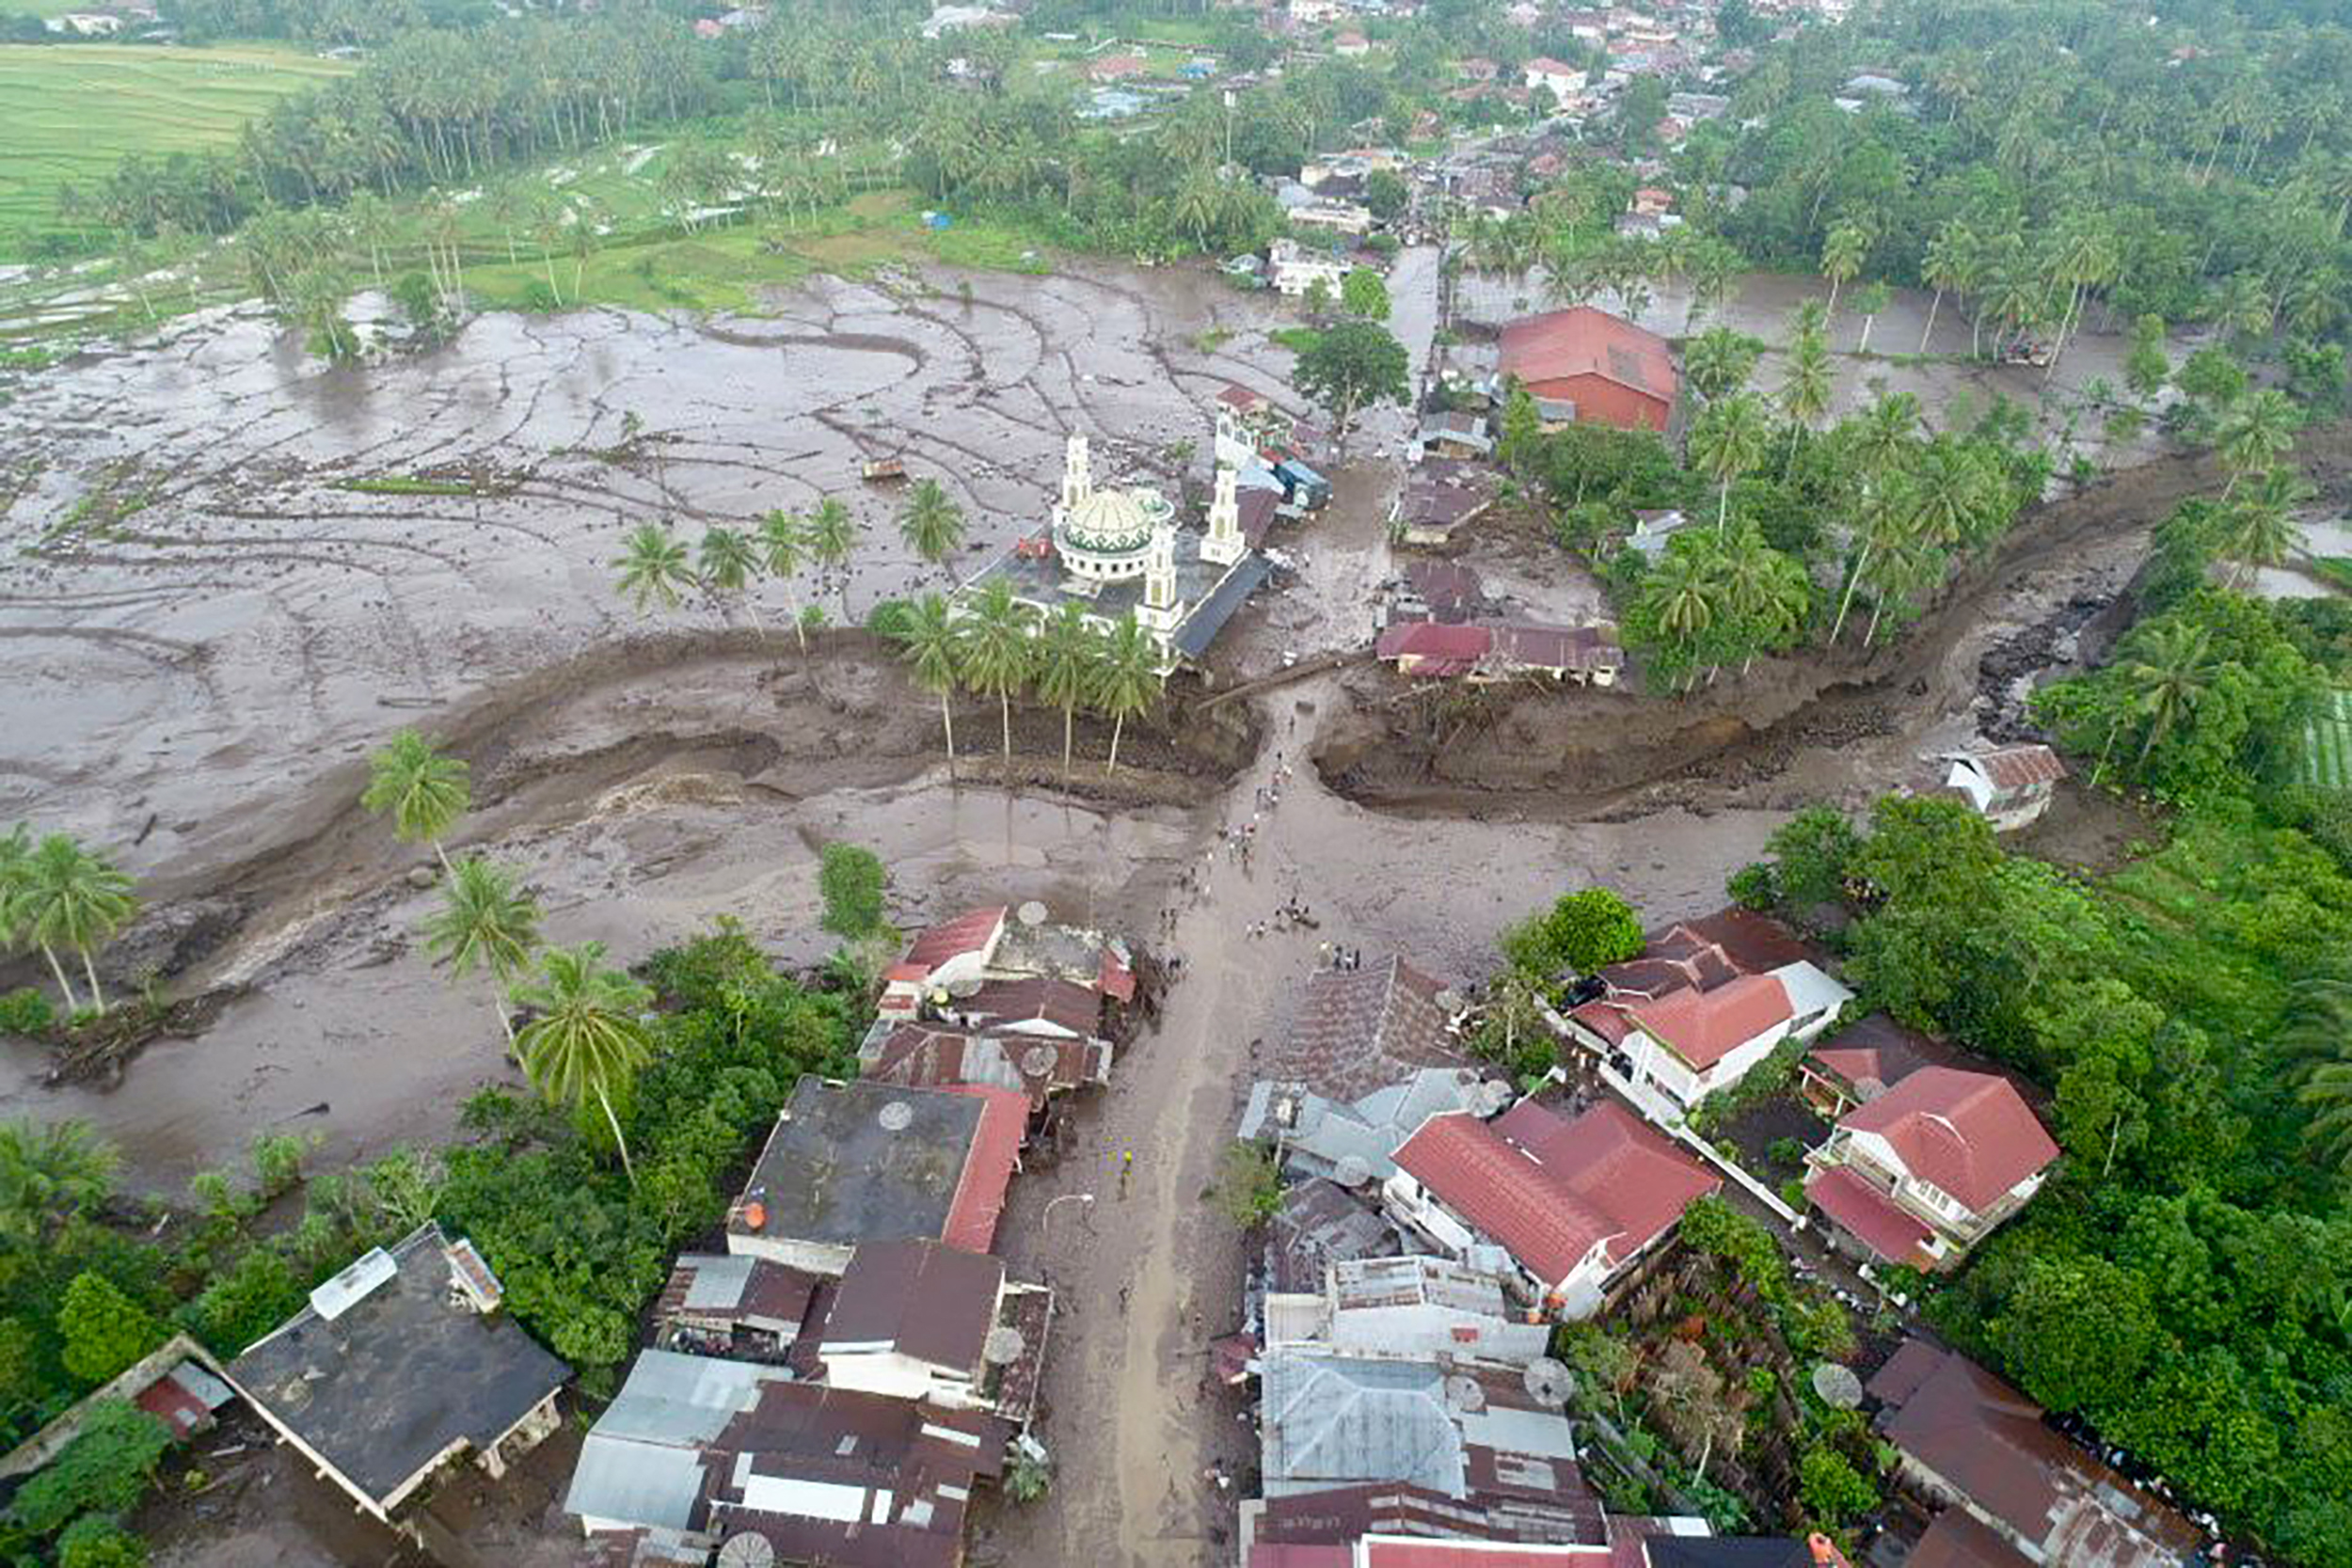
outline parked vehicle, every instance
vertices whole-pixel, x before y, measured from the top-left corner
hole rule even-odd
[[[904,461],[897,456],[867,460],[863,467],[863,478],[869,483],[902,481],[907,477]]]

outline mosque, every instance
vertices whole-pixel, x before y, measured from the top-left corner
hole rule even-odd
[[[1068,442],[1060,492],[1044,528],[1022,540],[957,592],[961,599],[994,579],[1008,582],[1017,601],[1043,615],[1055,614],[1065,602],[1082,603],[1089,620],[1104,630],[1132,614],[1161,650],[1163,673],[1200,658],[1236,610],[1263,582],[1271,566],[1247,543],[1235,469],[1220,465],[1203,528],[1179,527],[1175,504],[1152,487],[1095,485],[1087,436],[1073,434]]]

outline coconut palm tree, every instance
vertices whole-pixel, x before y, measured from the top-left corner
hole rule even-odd
[[[1000,578],[990,580],[973,596],[963,624],[964,656],[961,673],[965,686],[976,693],[998,695],[1006,777],[1010,775],[1009,697],[1027,684],[1035,653],[1026,613],[1012,594],[1009,584]]]
[[[2293,467],[2274,467],[2265,469],[2253,484],[2225,504],[2220,556],[2238,564],[2237,585],[2243,589],[2259,568],[2280,566],[2303,548],[2303,531],[2292,514],[2316,494]]]
[[[1780,410],[1789,422],[1788,452],[1793,456],[1799,436],[1828,412],[1833,393],[1833,374],[1830,358],[1822,334],[1819,330],[1802,331],[1792,345],[1784,380],[1778,393]]]
[[[396,837],[405,842],[429,842],[447,871],[449,863],[440,842],[456,820],[470,807],[469,768],[464,761],[441,755],[429,738],[414,729],[404,729],[368,757],[372,779],[361,796],[361,805],[372,814],[389,814]]]
[[[1961,219],[1947,220],[1928,245],[1922,266],[1922,277],[1934,291],[1917,353],[1926,354],[1942,299],[1947,292],[1958,293],[1973,286],[1979,271],[1976,257],[1979,245],[1973,232]]]
[[[2155,623],[2138,639],[2123,673],[2130,710],[2143,717],[2149,726],[2137,759],[2144,763],[2158,743],[2200,706],[2210,686],[2209,628],[2179,621]]]
[[[1036,677],[1040,698],[1062,709],[1065,720],[1064,774],[1067,781],[1072,769],[1075,708],[1087,700],[1104,656],[1104,638],[1087,615],[1083,605],[1075,600],[1065,600],[1039,626]]]
[[[62,948],[80,955],[93,1005],[103,1014],[107,1005],[94,969],[94,957],[137,909],[130,879],[111,863],[87,850],[67,834],[51,834],[42,838],[13,874],[20,889],[11,902],[11,919],[23,931],[23,939],[41,950],[71,1008],[75,1004],[57,955]]]
[[[1754,467],[1761,458],[1769,436],[1768,418],[1756,395],[1742,392],[1708,404],[1692,426],[1690,436],[1691,457],[1720,485],[1718,533],[1727,529],[1728,492],[1735,478]]]
[[[1104,644],[1094,682],[1095,703],[1114,718],[1114,727],[1105,775],[1115,773],[1117,755],[1126,718],[1147,713],[1160,694],[1163,684],[1160,649],[1148,631],[1130,614],[1115,625]]]
[[[15,951],[28,945],[21,905],[33,847],[29,826],[20,821],[4,836],[0,836],[0,952]],[[72,1006],[72,998],[60,972],[58,977],[69,1009]]]
[[[650,605],[658,601],[665,609],[676,609],[684,590],[693,585],[695,579],[688,562],[688,550],[665,526],[646,522],[632,530],[625,540],[623,553],[612,562],[619,574],[617,588],[630,599],[639,615],[646,613]]]
[[[512,1051],[516,1038],[504,1004],[505,990],[529,967],[539,939],[540,906],[519,887],[517,871],[475,855],[456,863],[442,887],[443,908],[426,919],[423,927],[428,950],[462,979],[480,967],[492,978],[494,1010]]]
[[[766,572],[785,584],[795,632],[803,654],[806,652],[806,638],[796,591],[792,584],[809,544],[805,521],[795,515],[777,508],[769,512],[761,520],[757,540],[761,562]]]
[[[908,508],[900,521],[900,536],[921,560],[941,567],[953,586],[954,574],[946,564],[947,558],[961,546],[965,526],[962,512],[935,481],[928,478],[918,482],[911,493]]]
[[[964,658],[964,625],[954,614],[946,600],[936,594],[927,595],[910,607],[892,634],[902,645],[901,657],[911,665],[913,677],[919,687],[939,695],[951,777],[955,764],[951,700],[961,682]]]
[[[1641,598],[1650,618],[1664,635],[1677,641],[1694,641],[1715,622],[1718,605],[1715,552],[1688,546],[1668,550],[1643,578]]]
[[[859,529],[848,507],[839,499],[828,497],[822,499],[806,520],[806,545],[811,557],[826,573],[836,576],[843,623],[849,623],[848,567],[855,546]]]
[[[2296,1099],[2311,1115],[2303,1133],[2307,1146],[2320,1158],[2342,1169],[2352,1170],[2352,1058],[2325,1063],[2307,1073],[2296,1092]]]
[[[538,1014],[517,1036],[516,1048],[530,1080],[548,1101],[582,1111],[593,1101],[603,1113],[632,1186],[635,1176],[613,1101],[624,1097],[653,1053],[640,1015],[652,1004],[653,993],[620,971],[603,967],[604,944],[592,942],[572,948],[548,947],[541,956],[536,978],[513,990],[514,1002]]]
[[[1880,395],[1863,413],[1852,428],[1853,451],[1868,474],[1877,479],[1909,465],[1916,454],[1916,439],[1923,421],[1918,399],[1910,392],[1892,392]]]
[[[1716,572],[1715,586],[1724,610],[1750,632],[1751,638],[1741,674],[1747,674],[1757,648],[1782,646],[1803,626],[1809,603],[1810,581],[1801,562],[1771,547],[1752,522],[1727,540]]]
[[[111,1192],[121,1163],[116,1147],[97,1137],[87,1123],[77,1119],[36,1123],[27,1117],[0,1122],[0,1236],[24,1244],[37,1244],[56,1227],[72,1215],[104,1201]]]
[[[723,525],[707,526],[698,544],[697,562],[702,582],[715,594],[741,597],[757,633],[764,641],[764,626],[748,593],[763,568],[760,553],[741,531]]]
[[[2228,498],[2241,479],[2255,469],[2267,467],[2291,448],[2300,417],[2293,399],[2278,388],[2262,388],[2240,397],[2225,411],[2217,433],[2217,444],[2232,472],[2223,495]]]
[[[1856,295],[1856,308],[1865,319],[1855,351],[1856,355],[1867,355],[1868,342],[1877,316],[1884,311],[1892,299],[1891,291],[1885,283],[1873,280]]]
[[[1820,273],[1833,284],[1826,309],[1828,316],[1834,317],[1839,288],[1858,274],[1870,245],[1870,235],[1858,225],[1848,222],[1836,225],[1825,237],[1820,255]]]
[[[1735,329],[1718,325],[1695,335],[1685,348],[1685,370],[1692,386],[1706,399],[1711,401],[1743,389],[1756,363],[1762,344]]]
[[[1909,532],[1916,531],[1921,510],[1916,499],[1916,484],[1908,474],[1899,471],[1887,482],[1875,488],[1865,499],[1856,530],[1856,548],[1849,565],[1844,588],[1828,642],[1836,645],[1859,584],[1872,572],[1872,557],[1893,546]]]

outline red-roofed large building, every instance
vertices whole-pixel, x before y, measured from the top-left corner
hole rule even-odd
[[[1614,315],[1586,305],[1522,319],[1503,328],[1498,366],[1502,375],[1518,377],[1538,400],[1573,404],[1578,420],[1601,421],[1621,428],[1665,432],[1676,409],[1680,380],[1667,341]]]
[[[1489,1125],[1465,1111],[1430,1117],[1394,1155],[1398,1172],[1384,1184],[1383,1199],[1392,1216],[1456,1259],[1490,1243],[1510,1254],[1523,1291],[1568,1319],[1584,1318],[1599,1308],[1608,1282],[1669,1231],[1692,1199],[1719,1188],[1721,1181],[1618,1104],[1606,1101],[1570,1121],[1529,1101]]]
[[[1888,1262],[1931,1271],[1951,1269],[1983,1237],[2032,1197],[2059,1151],[2016,1088],[2001,1077],[1931,1065],[1907,1074],[1895,1087],[1848,1113],[1824,1145],[1808,1155],[1807,1196],[1844,1237]]]

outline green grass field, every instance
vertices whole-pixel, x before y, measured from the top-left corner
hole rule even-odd
[[[2317,788],[2337,792],[2352,791],[2352,689],[2338,689],[2330,694],[2327,709],[2307,726],[2302,773],[2304,782]]]
[[[250,45],[193,49],[109,44],[0,45],[0,126],[6,127],[6,153],[0,155],[0,261],[18,260],[29,236],[56,228],[56,195],[61,182],[100,181],[126,152],[166,153],[233,142],[241,126],[280,97],[314,87],[353,68],[294,50]]]

